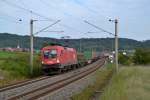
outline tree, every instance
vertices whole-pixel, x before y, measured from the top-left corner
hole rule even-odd
[[[120,53],[118,59],[119,57],[118,62],[119,60],[119,64],[126,65],[130,65],[132,62],[132,58],[131,57],[127,55],[123,55],[123,53]]]
[[[136,49],[136,51],[135,51],[133,59],[135,64],[150,64],[150,49],[146,48],[142,49]]]

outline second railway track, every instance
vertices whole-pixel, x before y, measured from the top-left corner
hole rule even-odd
[[[0,92],[2,92],[6,90],[13,89],[17,87],[23,86],[29,84],[39,81],[49,78],[51,77],[47,76],[42,76],[37,78],[36,78],[23,81],[18,82],[13,84],[8,85],[2,88],[0,88]]]
[[[55,76],[57,77],[50,77],[52,78],[45,77],[45,79],[41,79],[41,81],[39,81],[33,80],[36,82],[30,82],[32,83],[28,85],[26,82],[27,86],[26,87],[25,83],[20,83],[23,84],[24,84],[24,86],[19,84],[17,85],[21,87],[19,87],[15,86],[17,87],[11,88],[7,90],[8,89],[3,89],[3,92],[1,88],[0,99],[5,100],[33,100],[43,96],[56,90],[63,87],[64,86],[82,78],[87,75],[95,71],[104,64],[105,60],[106,59],[102,59],[90,65],[87,66],[89,67],[85,67],[82,69],[78,69],[74,71],[66,73],[66,74]],[[20,89],[22,90],[19,90]]]

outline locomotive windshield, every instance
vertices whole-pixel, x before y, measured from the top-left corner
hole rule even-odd
[[[45,50],[44,53],[44,58],[55,58],[57,55],[57,51],[53,49],[54,50]]]

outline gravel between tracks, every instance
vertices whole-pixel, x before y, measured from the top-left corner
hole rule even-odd
[[[72,100],[69,98],[76,94],[79,93],[85,88],[90,85],[94,83],[95,79],[95,73],[97,72],[94,72],[90,74],[81,79],[74,82],[58,90],[56,90],[56,91],[45,96],[38,99],[39,100]]]
[[[70,72],[60,75],[49,78],[44,80],[40,81],[30,84],[16,88],[8,90],[1,92],[0,93],[0,100],[6,100],[11,97],[13,96],[17,96],[16,95],[28,92],[34,89],[36,89],[40,87],[44,86],[48,84],[53,83],[61,79],[63,79],[70,76],[75,75],[77,75],[79,72],[87,69],[90,68],[98,63],[99,62],[96,62],[91,65],[87,65],[89,66],[79,69],[78,69],[74,71]],[[57,100],[62,100],[60,99],[54,99]]]

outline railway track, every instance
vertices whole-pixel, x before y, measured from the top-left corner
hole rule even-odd
[[[0,92],[2,92],[6,90],[12,89],[17,87],[22,86],[36,82],[49,78],[51,77],[49,76],[43,76],[36,78],[23,81],[18,82],[13,84],[8,85],[4,87],[0,88]]]
[[[78,69],[74,71],[66,73],[65,74],[52,77],[44,77],[30,81],[19,84],[12,86],[7,87],[0,89],[0,100],[2,99],[3,100],[31,100],[38,99],[38,98],[43,96],[54,91],[63,87],[75,81],[80,79],[89,74],[95,71],[103,65],[105,61],[105,59],[102,59],[96,62],[91,65],[88,65],[88,67],[83,67],[85,68]],[[19,90],[20,89],[22,90]]]

